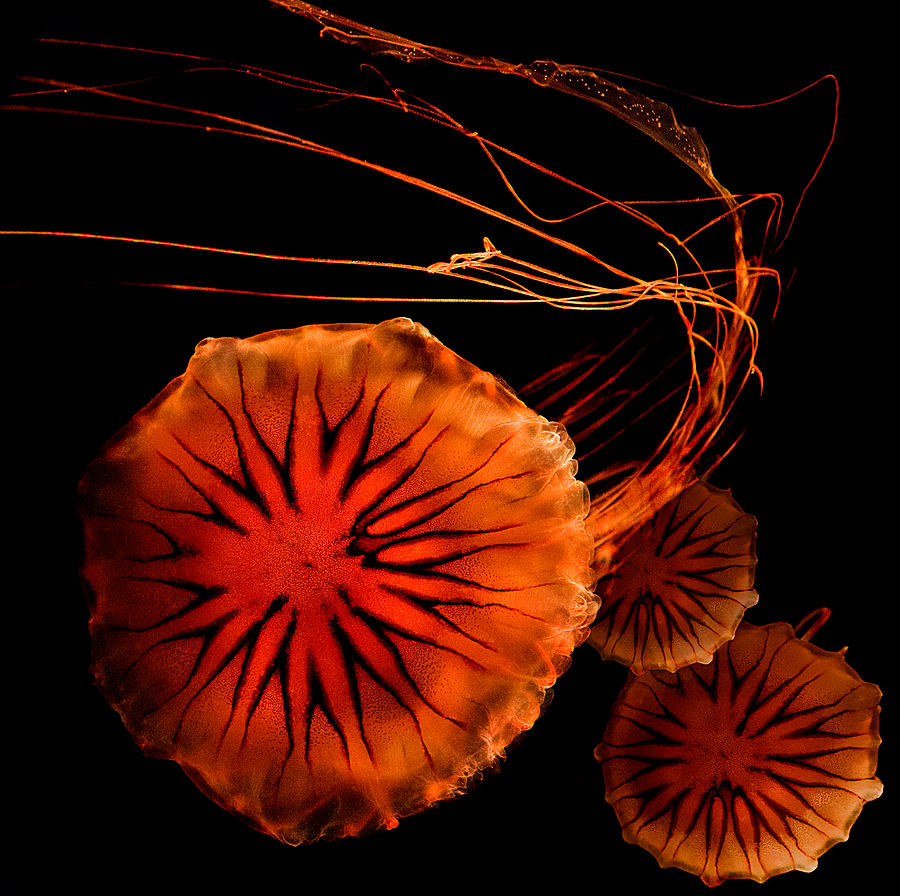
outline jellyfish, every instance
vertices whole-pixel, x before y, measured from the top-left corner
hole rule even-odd
[[[829,614],[818,610],[795,629],[783,622],[758,627],[743,621],[734,639],[718,649],[709,665],[693,664],[674,673],[659,671],[631,677],[618,698],[596,756],[603,765],[607,801],[613,806],[626,840],[650,851],[662,867],[677,867],[699,876],[707,885],[716,886],[728,879],[747,878],[760,882],[790,870],[813,871],[821,854],[845,839],[866,802],[881,796],[883,786],[876,776],[880,688],[861,679],[840,652],[825,651],[809,642]]]
[[[706,147],[696,130],[682,126],[668,106],[620,86],[591,68],[540,61],[524,66],[445,50],[360,24],[306,3],[286,2],[281,5],[320,25],[325,35],[387,57],[438,62],[449,68],[478,68],[585,101],[621,119],[654,142],[702,182],[712,195],[702,202],[674,201],[671,205],[687,218],[676,229],[652,216],[641,204],[613,199],[530,160],[470,128],[442,108],[398,89],[363,92],[255,67],[240,71],[266,86],[272,82],[311,94],[321,106],[352,101],[421,121],[437,130],[449,131],[459,148],[484,158],[505,188],[511,209],[497,207],[384,162],[306,137],[218,112],[122,92],[123,84],[81,86],[44,81],[39,95],[84,92],[94,99],[130,103],[157,124],[229,136],[239,136],[335,161],[443,199],[540,246],[555,257],[560,253],[585,266],[593,280],[500,249],[484,235],[483,250],[457,252],[427,265],[357,259],[289,256],[111,234],[67,234],[73,236],[259,259],[365,267],[367,274],[377,270],[422,272],[495,293],[456,301],[537,303],[560,311],[622,311],[626,336],[613,352],[588,355],[585,375],[563,362],[522,389],[523,396],[549,385],[553,394],[533,406],[547,417],[578,428],[576,443],[593,502],[588,526],[595,541],[594,572],[608,576],[629,537],[714,463],[711,451],[720,444],[736,401],[756,375],[757,307],[762,282],[775,274],[747,253],[744,218],[753,200],[734,196],[714,176]],[[658,256],[645,274],[633,274],[550,225],[564,225],[601,212],[613,215],[615,227],[634,226],[656,248]],[[560,218],[548,218],[531,207],[507,171],[507,163],[575,193],[576,203]],[[705,267],[699,251],[714,230],[717,249],[732,255],[730,268]],[[710,620],[710,629],[732,632],[734,624]],[[207,286],[169,283],[167,288],[206,290]],[[216,60],[190,57],[191,64],[220,65]],[[651,359],[667,358],[662,368]],[[291,297],[323,299],[320,294]]]
[[[667,505],[625,543],[617,557],[615,569],[598,586],[603,608],[592,629],[590,641],[603,657],[625,663],[636,676],[654,668],[675,671],[685,665],[710,662],[717,649],[732,638],[745,610],[757,603],[758,596],[752,588],[756,558],[755,551],[756,520],[741,510],[730,493],[699,480]]]
[[[89,468],[80,486],[86,542],[85,579],[90,589],[95,679],[145,751],[177,760],[202,789],[227,808],[289,844],[397,825],[397,819],[460,790],[538,718],[542,701],[594,617],[587,488],[575,479],[574,447],[564,431],[529,410],[500,382],[464,361],[407,318],[379,324],[318,326],[200,343],[188,369],[133,419]]]
[[[79,78],[66,68],[76,51],[59,42],[40,47],[69,55],[44,82],[27,81],[15,104],[49,118],[55,105],[70,126],[78,113],[99,136],[73,167],[87,193],[52,207],[31,198],[62,168],[54,156],[30,182],[27,214],[9,216],[34,230],[11,238],[25,246],[42,227],[39,268],[64,282],[74,340],[65,339],[53,358],[70,357],[83,382],[57,405],[78,410],[68,431],[80,434],[84,462],[184,364],[180,352],[210,332],[251,333],[346,320],[386,320],[409,312],[476,364],[515,384],[526,405],[564,426],[575,445],[580,477],[593,496],[585,526],[594,541],[593,573],[608,581],[631,539],[699,477],[704,478],[730,449],[734,404],[755,376],[756,325],[769,311],[757,306],[765,280],[774,281],[752,217],[766,204],[757,194],[730,194],[714,177],[701,139],[666,107],[586,66],[523,64],[447,51],[350,22],[306,4],[292,3],[324,33],[279,10],[253,11],[268,43],[290,49],[270,65],[244,64],[257,29],[240,28],[241,49],[227,48],[228,62],[203,47],[184,53],[189,40],[163,15],[158,34],[124,37],[120,47],[84,47],[103,68]],[[97,624],[96,669],[106,692],[121,710],[120,674],[154,635]],[[613,156],[620,133],[607,134],[606,113],[660,143],[659,154],[687,170],[691,184],[653,182],[659,157],[631,171]],[[387,826],[417,803],[396,806],[369,774],[358,814]],[[249,667],[224,745],[232,749],[256,695]],[[463,66],[481,70],[443,94],[419,89],[433,70],[454,74]],[[346,51],[352,76],[308,74],[318,51],[334,62]],[[218,686],[213,680],[192,699],[198,679],[160,710],[172,712],[178,699],[196,709]],[[510,122],[522,125],[530,159],[503,145]],[[560,129],[551,108],[580,104],[584,116]],[[260,621],[273,632],[287,618],[277,596]],[[68,132],[45,139],[44,147],[68,147],[67,160],[80,158]],[[158,521],[156,564],[177,550]],[[330,143],[320,135],[344,111],[350,124]],[[425,757],[411,712],[396,708],[414,744]],[[123,151],[115,137],[134,125],[139,151]],[[254,810],[220,789],[216,798],[250,817]],[[458,47],[478,31],[462,13],[447,25],[465,23]],[[418,124],[437,130],[443,151],[435,153]],[[570,160],[581,149],[590,165],[573,175]],[[596,812],[597,794],[584,790],[576,801]],[[100,157],[116,168],[89,175],[91,161]],[[413,707],[402,670],[394,689]],[[596,46],[604,64],[615,39],[603,38]],[[215,187],[205,194],[191,192],[207,175]],[[419,212],[415,196],[427,195],[437,205]],[[269,709],[274,671],[258,706]],[[455,789],[441,785],[426,793],[425,802]],[[255,105],[269,90],[277,97],[272,107]],[[594,187],[594,176],[613,181],[610,191]],[[590,824],[579,824],[571,837],[589,837]],[[212,787],[195,768],[190,774],[209,792]],[[706,256],[714,236],[723,255]],[[550,203],[534,182],[554,188]],[[459,726],[444,719],[445,730],[458,737]],[[423,63],[402,73],[397,61]],[[202,93],[213,77],[220,93]],[[541,825],[542,838],[562,828]],[[402,162],[386,161],[401,146]],[[107,402],[83,400],[102,391]],[[153,527],[134,524],[145,539]],[[447,812],[425,816],[438,825]],[[245,192],[262,198],[247,206]]]

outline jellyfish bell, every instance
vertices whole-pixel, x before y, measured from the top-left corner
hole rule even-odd
[[[397,819],[460,791],[537,719],[542,703],[594,616],[587,488],[575,478],[574,447],[563,429],[526,408],[501,382],[464,361],[409,319],[373,325],[337,324],[200,342],[185,374],[172,382],[115,437],[83,476],[81,491],[96,681],[145,751],[176,760],[214,800],[285,842],[296,843],[397,825]]]
[[[590,642],[604,658],[625,663],[636,676],[654,668],[675,671],[685,665],[710,662],[716,650],[733,637],[746,609],[756,604],[758,596],[753,586],[755,563],[756,519],[740,509],[731,494],[700,480],[673,499],[624,543],[616,558],[614,569],[597,584],[602,606],[591,632]]]
[[[602,762],[607,801],[613,806],[625,840],[647,849],[662,867],[676,867],[694,874],[712,887],[737,877],[759,881],[793,870],[813,871],[823,853],[846,839],[865,803],[882,795],[882,784],[876,776],[880,688],[861,679],[840,653],[823,650],[808,642],[828,611],[801,632],[782,622],[759,627],[743,621],[734,639],[718,649],[711,663],[631,677],[619,695],[596,756]]]

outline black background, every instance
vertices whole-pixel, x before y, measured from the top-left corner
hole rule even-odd
[[[418,318],[458,352],[516,385],[578,348],[586,318],[481,306],[332,305],[123,285],[135,282],[187,282],[242,289],[375,295],[383,287],[353,273],[331,271],[77,240],[3,237],[2,250],[12,414],[9,499],[30,553],[8,558],[27,575],[12,595],[9,686],[16,699],[9,769],[22,838],[44,854],[32,868],[35,881],[93,883],[97,890],[148,883],[235,887],[248,880],[271,890],[329,884],[350,890],[385,885],[418,890],[513,885],[547,874],[559,886],[660,888],[659,892],[701,892],[703,884],[678,870],[660,871],[650,855],[623,842],[591,753],[625,673],[582,648],[535,728],[469,794],[367,839],[291,849],[248,829],[202,797],[174,764],[144,758],[88,679],[87,615],[78,583],[79,531],[73,498],[79,472],[115,430],[182,369],[196,341],[209,335],[242,335],[330,319],[380,320],[400,313]],[[838,23],[767,16],[757,6],[748,20],[723,21],[714,10],[577,12],[563,2],[527,14],[516,4],[457,3],[441,11],[396,3],[376,12],[348,2],[335,11],[424,42],[518,62],[540,57],[597,65],[719,100],[747,104],[782,96],[830,72],[838,75],[843,93],[837,140],[776,264],[787,284],[775,323],[763,333],[764,395],[747,409],[747,435],[713,479],[760,520],[758,586],[762,598],[750,622],[795,621],[822,604],[835,614],[816,642],[832,650],[849,644],[848,658],[863,678],[887,688],[891,641],[885,614],[897,597],[889,539],[896,526],[881,422],[884,384],[873,334],[886,323],[875,288],[877,256],[864,251],[872,190],[863,163],[871,88],[849,52],[856,36]],[[422,218],[408,193],[361,182],[334,192],[307,169],[305,154],[233,138],[203,138],[166,129],[33,111],[3,111],[4,139],[11,154],[0,228],[129,234],[285,253],[432,261],[477,248],[484,233],[455,218]],[[338,64],[356,77],[365,54],[316,37],[316,26],[260,1],[221,7],[192,3],[46,5],[24,34],[158,48],[307,73]],[[706,137],[718,178],[735,191],[783,190],[790,211],[829,139],[835,91],[826,83],[783,109],[731,112],[664,95]],[[526,117],[524,152],[535,158],[573,146],[589,169],[598,111],[563,107],[569,128],[548,127],[531,106],[493,99],[497,76],[459,74],[453,109],[484,134]],[[889,793],[865,809],[848,842],[828,853],[813,876],[791,874],[768,882],[772,893],[844,888],[888,866]],[[25,42],[13,47],[11,73],[108,83],[112,72],[159,73],[157,62],[101,50]],[[229,115],[270,119],[289,130],[307,97],[280,93],[261,100],[236,77],[184,78],[185,92]],[[428,92],[431,73],[382,61],[376,64],[392,82]],[[11,104],[42,105],[33,85],[11,81]],[[432,284],[404,281],[414,295]]]

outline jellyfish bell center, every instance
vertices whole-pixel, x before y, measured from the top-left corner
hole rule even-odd
[[[754,757],[760,752],[752,739],[744,732],[744,718],[732,705],[726,705],[717,708],[704,707],[704,711],[690,717],[686,741],[690,748],[688,761],[692,768],[692,773],[705,780],[710,787],[717,786],[723,783],[733,787],[746,778],[748,769],[754,765]]]
[[[664,593],[666,584],[667,566],[664,560],[648,542],[644,541],[630,552],[624,565],[627,570],[627,574],[635,583],[640,594],[649,595]]]
[[[323,512],[304,512],[296,511],[267,520],[246,534],[243,546],[232,569],[231,586],[237,585],[264,600],[276,600],[281,605],[290,605],[299,611],[329,604],[329,595],[346,590],[360,575],[360,562],[348,552],[350,532],[339,516]]]

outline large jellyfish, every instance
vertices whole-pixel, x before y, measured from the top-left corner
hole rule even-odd
[[[174,381],[117,436],[88,470],[81,487],[87,542],[85,576],[91,592],[95,672],[98,682],[145,750],[177,760],[216,801],[286,842],[297,843],[385,826],[459,790],[537,719],[545,690],[553,684],[594,617],[587,489],[574,478],[573,446],[563,430],[528,410],[505,386],[448,351],[422,327],[402,318],[373,326],[336,325],[201,342],[184,376]]]

